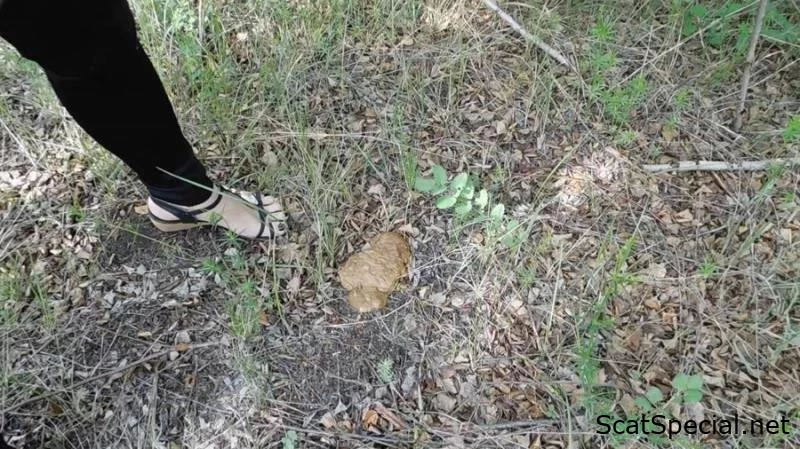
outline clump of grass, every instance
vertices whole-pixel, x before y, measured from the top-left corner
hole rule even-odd
[[[378,374],[378,379],[384,384],[389,384],[395,381],[394,365],[393,358],[387,357],[379,361],[376,370]]]
[[[617,85],[618,57],[612,45],[617,39],[616,30],[610,19],[602,17],[593,26],[589,32],[592,42],[588,58],[588,68],[590,77],[589,94],[590,99],[601,106],[605,117],[616,125],[628,125],[635,108],[641,104],[649,91],[649,83],[643,74],[638,75],[632,80],[622,85]]]
[[[254,271],[245,254],[241,243],[233,233],[226,232],[228,247],[222,256],[215,259],[207,259],[202,262],[202,270],[215,276],[229,291],[229,297],[226,307],[229,316],[231,333],[236,337],[244,341],[258,334],[262,326],[263,314],[267,311],[273,311],[280,308],[280,304],[266,299],[263,293],[259,289],[254,275]]]
[[[686,38],[705,28],[702,37],[707,44],[716,49],[729,49],[734,59],[743,59],[747,50],[753,30],[753,24],[748,15],[744,16],[740,13],[748,8],[748,3],[735,1],[715,2],[706,1],[696,2],[691,2],[684,0],[679,0],[673,3],[679,8],[683,7],[682,34]],[[793,20],[792,8],[787,4],[780,2],[771,2],[767,9],[761,36],[776,43],[792,43],[800,40],[800,24]]]
[[[616,254],[613,268],[599,298],[584,315],[581,321],[581,331],[575,351],[576,361],[576,371],[581,381],[585,393],[582,397],[582,402],[592,422],[596,416],[612,413],[613,405],[613,396],[608,396],[605,391],[597,387],[597,376],[601,369],[598,353],[600,346],[601,334],[613,328],[613,317],[608,314],[607,305],[622,289],[637,282],[636,277],[627,272],[627,264],[633,253],[636,243],[635,236],[630,236]]]
[[[796,143],[800,142],[800,115],[795,115],[790,119],[785,128],[782,134],[783,139],[787,143]]]
[[[18,311],[22,304],[25,287],[20,265],[12,263],[0,268],[0,326],[4,327],[16,325],[18,321]]]
[[[12,328],[21,322],[20,312],[28,302],[32,302],[38,312],[39,322],[44,330],[51,331],[56,328],[57,321],[56,312],[51,300],[48,290],[40,275],[28,272],[20,260],[11,260],[0,268],[0,327],[7,327]]]

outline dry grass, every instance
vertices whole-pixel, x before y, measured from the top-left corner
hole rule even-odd
[[[640,164],[692,159],[739,160],[797,156],[798,146],[782,138],[783,129],[800,108],[796,45],[764,44],[754,67],[749,122],[740,135],[729,130],[738,87],[735,53],[710,49],[702,38],[684,39],[675,7],[648,2],[631,8],[568,2],[505,5],[520,21],[576,59],[582,74],[571,74],[530,47],[476,1],[192,2],[135,0],[141,37],[165,82],[185,130],[214,176],[240,188],[262,189],[282,195],[291,211],[293,234],[275,244],[242,242],[211,229],[161,236],[135,211],[144,193],[125,168],[82,133],[58,105],[39,71],[6,47],[0,49],[0,313],[0,406],[3,432],[15,447],[239,447],[789,447],[798,445],[800,325],[800,174],[787,169],[755,173],[646,174]],[[393,295],[387,311],[362,317],[350,311],[334,273],[340,262],[378,232],[399,229],[412,237],[416,266],[413,284]],[[598,415],[639,416],[656,389],[664,398],[647,413],[689,418],[792,419],[790,435],[681,436],[670,441],[651,436],[599,436]],[[491,220],[479,213],[461,221],[412,188],[416,172],[427,173],[434,164],[471,174],[524,230],[521,244],[504,245]],[[703,376],[701,402],[687,401],[672,381],[680,374]]]

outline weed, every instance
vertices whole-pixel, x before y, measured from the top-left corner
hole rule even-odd
[[[754,202],[761,204],[765,199],[771,198],[776,189],[778,181],[781,179],[786,170],[785,166],[777,164],[776,165],[772,165],[767,168],[767,175],[765,180],[756,194],[754,198]]]
[[[596,386],[597,376],[601,369],[598,354],[600,347],[601,332],[613,329],[613,319],[607,314],[606,306],[623,288],[637,282],[637,278],[627,272],[627,262],[632,255],[636,242],[635,235],[628,238],[616,254],[614,267],[606,284],[601,292],[600,296],[589,311],[585,313],[581,321],[583,329],[576,348],[576,370],[585,391],[582,403],[592,421],[594,417],[604,414],[612,414],[613,400],[605,394]]]
[[[458,174],[449,181],[446,170],[438,165],[434,165],[431,170],[433,175],[429,179],[417,174],[414,185],[416,190],[438,196],[435,206],[440,209],[453,209],[457,218],[463,220],[474,214],[482,215],[488,242],[487,246],[492,247],[498,242],[510,249],[518,248],[525,241],[528,233],[519,221],[506,216],[504,203],[496,203],[486,212],[489,202],[489,196],[486,189],[476,190],[474,177],[464,172]]]
[[[679,88],[675,94],[673,101],[673,110],[677,113],[681,112],[688,109],[691,105],[692,93],[689,89],[685,88]]]
[[[729,60],[721,63],[712,71],[709,81],[712,87],[722,87],[736,74],[736,65],[733,61]]]
[[[800,115],[795,115],[789,121],[787,125],[782,134],[783,138],[786,143],[800,143]]]
[[[15,263],[11,263],[5,267],[0,267],[0,325],[2,327],[15,325],[18,321],[18,313],[24,293],[24,281],[20,266]]]
[[[453,209],[457,216],[464,219],[473,209],[473,205],[481,209],[485,208],[488,202],[488,193],[484,188],[476,194],[474,180],[467,173],[461,172],[448,182],[446,170],[439,165],[433,165],[432,170],[433,178],[425,178],[417,175],[414,185],[415,189],[421,192],[439,196],[436,202],[436,207],[440,209]]]
[[[588,64],[590,71],[589,98],[593,101],[599,103],[602,107],[604,115],[615,124],[620,125],[629,123],[633,111],[644,99],[649,89],[648,83],[644,75],[639,75],[626,85],[612,87],[617,65],[617,53],[607,45],[615,40],[614,28],[607,22],[601,19],[591,28],[590,33],[596,41],[590,50]]]
[[[227,287],[230,297],[226,305],[232,334],[238,338],[245,340],[258,334],[261,324],[264,311],[274,305],[264,301],[263,296],[253,278],[248,261],[241,250],[241,244],[233,233],[227,232],[226,237],[229,247],[224,253],[224,256],[215,260],[207,259],[202,262],[202,269],[206,272],[215,276],[218,282]]]
[[[601,90],[599,98],[604,107],[604,112],[614,123],[621,124],[625,124],[629,122],[633,111],[644,99],[648,91],[648,83],[643,75],[639,75],[632,80],[628,85],[619,87],[611,90]]]
[[[686,39],[701,30],[705,29],[703,38],[707,44],[716,49],[731,49],[735,59],[742,59],[747,51],[753,30],[752,20],[745,20],[741,18],[741,12],[747,8],[748,3],[735,1],[715,2],[687,2],[683,4],[690,5],[683,14],[682,34]],[[772,2],[768,7],[765,17],[761,36],[777,43],[793,43],[800,40],[800,25],[792,21],[791,7],[781,2]]]
[[[44,285],[36,276],[32,276],[29,280],[31,293],[39,309],[44,327],[47,330],[52,331],[56,326],[56,317],[54,308],[50,301]]]
[[[489,243],[487,246],[491,248],[499,241],[505,247],[513,250],[518,249],[527,238],[528,232],[517,219],[509,218],[505,216],[505,208],[503,204],[499,202],[490,210],[486,227],[487,239]]]
[[[700,273],[703,278],[708,279],[715,274],[717,270],[717,266],[714,262],[710,261],[704,261],[700,266]]]
[[[603,17],[590,28],[589,33],[592,38],[598,42],[603,43],[612,43],[615,39],[615,33],[614,26],[611,22],[608,17]]]
[[[798,198],[797,194],[793,192],[786,192],[783,196],[781,202],[784,207],[790,207],[794,205]]]
[[[379,380],[384,384],[388,384],[392,383],[395,379],[394,370],[394,361],[390,357],[386,357],[380,361],[377,365],[377,371]]]
[[[531,266],[523,267],[525,266],[517,268],[517,275],[520,284],[520,288],[524,290],[528,290],[534,286],[536,282],[536,274],[534,268]]]
[[[296,449],[298,446],[299,438],[297,432],[293,430],[289,430],[284,436],[281,441],[283,449]]]
[[[624,147],[628,147],[637,142],[638,136],[637,132],[632,130],[626,130],[624,131],[619,131],[615,138],[615,143],[620,146]]]
[[[679,373],[673,378],[672,385],[674,389],[679,395],[677,400],[681,400],[685,403],[697,403],[701,401],[703,396],[703,386],[704,384],[703,377],[699,375],[688,375],[683,373]]]

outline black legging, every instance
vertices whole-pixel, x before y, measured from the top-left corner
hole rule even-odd
[[[187,205],[197,204],[209,197],[209,191],[163,172],[159,168],[207,187],[212,185],[203,166],[195,156],[191,146],[184,137],[166,93],[157,74],[137,38],[134,19],[126,0],[0,0],[0,36],[12,44],[22,56],[38,63],[44,70],[59,99],[79,125],[100,144],[117,156],[135,171],[152,195],[166,201]]]

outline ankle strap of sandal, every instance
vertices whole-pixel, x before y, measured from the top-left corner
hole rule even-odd
[[[151,196],[153,202],[174,216],[180,221],[188,223],[194,223],[202,221],[197,219],[197,215],[207,212],[215,208],[220,202],[222,198],[219,187],[215,185],[212,195],[216,195],[215,200],[208,206],[194,210],[189,211],[179,206],[159,199]]]

